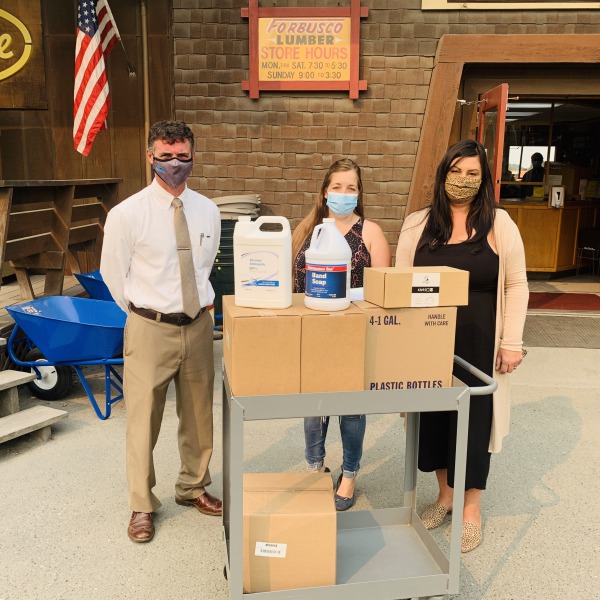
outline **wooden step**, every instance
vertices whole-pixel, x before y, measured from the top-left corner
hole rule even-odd
[[[4,390],[26,383],[35,379],[36,377],[34,373],[12,370],[0,371],[0,390]]]
[[[0,417],[2,417],[13,414],[19,411],[19,399],[17,386],[24,384],[36,378],[35,374],[29,372],[25,372],[13,370],[0,371]]]
[[[58,421],[68,417],[68,412],[40,405],[0,418],[0,443],[4,442],[35,431],[40,439],[46,441],[50,436],[50,425]]]

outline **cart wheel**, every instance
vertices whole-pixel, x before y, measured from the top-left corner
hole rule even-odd
[[[71,367],[57,366],[38,366],[42,379],[36,379],[27,383],[27,385],[32,394],[41,399],[48,400],[59,400],[68,394],[73,384],[73,371]],[[45,359],[42,354],[38,349],[34,349],[27,354],[24,360],[25,362],[44,361]]]

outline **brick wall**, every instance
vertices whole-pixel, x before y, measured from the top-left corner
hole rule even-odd
[[[600,11],[420,11],[421,0],[363,0],[362,4],[369,7],[369,18],[361,20],[361,45],[360,78],[368,81],[368,89],[355,101],[342,92],[262,92],[259,100],[249,100],[240,83],[248,77],[248,24],[239,11],[248,4],[245,0],[174,0],[175,80],[175,116],[188,122],[196,135],[196,166],[189,184],[209,197],[242,193],[260,193],[264,212],[287,216],[294,227],[307,212],[320,187],[325,171],[335,159],[347,156],[357,161],[363,172],[366,217],[380,223],[391,245],[395,247],[409,190],[438,40],[444,34],[475,34],[599,33]],[[272,6],[338,6],[338,0],[277,0]]]

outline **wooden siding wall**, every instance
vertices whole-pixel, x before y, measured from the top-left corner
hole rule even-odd
[[[0,110],[0,172],[4,180],[41,180],[66,179],[123,178],[118,194],[121,200],[145,185],[142,55],[140,0],[119,0],[110,4],[130,61],[136,66],[137,78],[129,78],[125,56],[119,44],[115,46],[107,61],[111,99],[111,108],[107,129],[98,134],[88,157],[83,157],[72,148],[75,32],[77,3],[73,0],[42,1],[42,13],[48,110]],[[150,68],[150,121],[173,117],[173,44],[171,34],[172,0],[152,0],[147,3]]]
[[[259,193],[267,211],[290,218],[294,227],[307,212],[332,161],[344,156],[356,159],[362,169],[365,190],[366,216],[382,225],[390,244],[395,245],[407,203],[439,39],[446,34],[498,34],[599,33],[600,11],[421,11],[421,0],[368,0],[369,16],[361,22],[360,78],[368,80],[368,89],[354,102],[345,93],[262,93],[259,100],[250,100],[241,88],[241,81],[248,78],[248,23],[240,15],[244,0],[174,0],[175,106],[177,117],[187,120],[197,134],[197,155],[191,185],[209,197],[238,193]],[[277,0],[276,6],[339,6],[339,0]],[[486,48],[476,48],[477,53],[485,53]]]

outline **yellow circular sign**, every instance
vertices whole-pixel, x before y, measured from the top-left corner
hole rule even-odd
[[[32,50],[32,41],[30,33],[24,24],[13,15],[4,10],[0,9],[0,19],[4,19],[16,27],[23,37],[24,43],[23,53],[16,62],[9,67],[0,71],[0,81],[5,79],[15,74],[23,68],[30,58]],[[0,70],[3,60],[9,60],[14,57],[14,53],[12,49],[12,36],[8,33],[2,33],[0,36]]]

